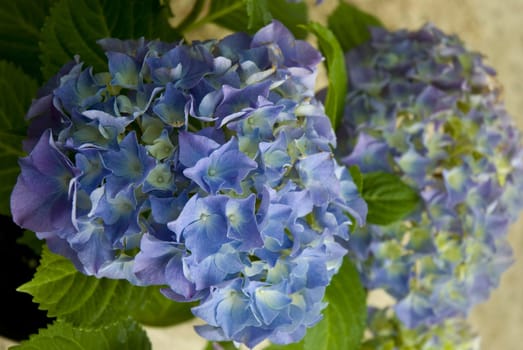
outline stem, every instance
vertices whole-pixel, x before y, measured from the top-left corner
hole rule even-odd
[[[228,7],[222,9],[218,11],[212,13],[189,25],[187,25],[183,31],[184,34],[190,31],[200,27],[207,23],[211,22],[232,12],[242,7],[244,2],[238,0],[237,2]]]
[[[191,132],[195,132],[199,131],[199,129],[193,125],[189,123],[188,126],[188,130],[193,131]]]

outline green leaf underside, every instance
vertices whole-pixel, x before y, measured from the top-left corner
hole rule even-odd
[[[39,53],[40,30],[43,24],[51,6],[56,0],[18,0],[14,1],[0,1],[0,59],[14,62],[28,74],[36,80],[40,80],[40,62],[37,58]]]
[[[362,44],[370,39],[370,34],[369,27],[376,26],[383,27],[383,25],[379,19],[359,9],[355,6],[345,2],[340,1],[337,7],[328,18],[328,26],[338,40],[344,52],[346,52]]]
[[[366,322],[367,311],[366,302],[366,294],[359,278],[359,275],[353,264],[346,258],[340,270],[333,278],[331,284],[327,287],[325,299],[329,304],[323,313],[323,319],[315,326],[307,331],[305,338],[301,342],[284,346],[280,345],[272,345],[266,348],[266,350],[331,350],[335,349],[352,350],[359,350]]]
[[[308,22],[308,11],[306,3],[290,3],[286,1],[264,0],[259,2],[258,0],[213,0],[210,5],[210,9],[208,17],[213,16],[220,11],[221,15],[213,18],[213,22],[232,31],[244,31],[248,28],[249,32],[253,33],[269,22],[273,18],[281,22],[299,39],[305,38],[307,34],[306,30],[297,26]],[[242,1],[246,3],[239,6]]]
[[[40,304],[40,309],[47,310],[50,317],[58,317],[74,325],[80,325],[85,328],[100,327],[121,320],[127,319],[130,315],[135,316],[137,320],[152,324],[150,317],[154,310],[173,302],[161,296],[165,301],[158,298],[154,302],[148,299],[157,298],[156,294],[159,294],[158,287],[137,287],[124,280],[99,279],[91,276],[87,276],[77,271],[73,265],[68,259],[44,249],[41,261],[34,278],[29,282],[21,286],[17,290],[33,295],[33,301]],[[176,307],[169,308],[157,314],[156,325],[168,325],[183,322],[189,318],[188,314],[191,305],[181,305]],[[179,312],[175,315],[171,315],[170,312]]]
[[[347,74],[345,65],[344,56],[342,49],[336,38],[330,30],[318,23],[313,22],[308,25],[309,30],[317,36],[320,49],[325,57],[328,74],[328,89],[325,101],[325,110],[331,121],[333,127],[335,130],[344,113],[345,100],[347,89]]]
[[[403,182],[398,176],[389,173],[381,172],[374,172],[363,175],[363,186],[362,197],[367,202],[369,211],[367,217],[367,222],[373,224],[382,225],[386,225],[401,219],[415,209],[419,202],[419,197],[416,191]]]
[[[57,321],[51,325],[46,329],[41,329],[38,334],[31,336],[29,340],[22,342],[20,345],[10,348],[20,350],[111,350],[117,349],[120,350],[146,350],[151,349],[151,345],[144,330],[135,322],[131,320],[126,320],[95,329],[89,329],[79,328],[63,321]]]
[[[141,37],[171,41],[179,38],[178,33],[169,26],[168,20],[170,13],[168,8],[160,5],[157,0],[61,0],[51,9],[50,15],[45,22],[42,32],[41,51],[42,71],[45,78],[49,78],[56,74],[62,65],[73,59],[74,55],[79,55],[82,61],[89,66],[93,66],[96,71],[107,71],[107,66],[105,54],[95,41],[103,38],[136,39]]]
[[[9,201],[11,192],[19,173],[18,158],[24,155],[22,148],[22,141],[25,137],[26,122],[24,118],[26,112],[37,89],[37,85],[35,81],[12,63],[4,61],[0,61],[0,165],[0,214],[6,215],[10,215],[10,205]]]

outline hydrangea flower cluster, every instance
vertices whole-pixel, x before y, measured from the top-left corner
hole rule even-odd
[[[96,73],[77,62],[68,65],[41,93],[28,112],[30,122],[29,135],[24,146],[29,155],[19,161],[22,171],[12,194],[11,205],[14,219],[19,225],[35,231],[54,251],[71,259],[80,271],[88,275],[128,280],[137,285],[165,285],[164,294],[177,301],[201,301],[192,312],[208,323],[196,330],[209,340],[232,340],[253,346],[267,338],[276,343],[294,342],[303,337],[306,329],[320,320],[325,288],[339,268],[346,251],[338,242],[348,239],[349,225],[363,225],[367,209],[345,167],[338,165],[331,151],[335,144],[335,134],[321,104],[313,98],[317,66],[322,59],[318,51],[304,41],[297,41],[282,24],[274,22],[251,36],[241,33],[233,34],[223,39],[189,44],[104,39],[100,42],[108,57],[108,72]]]
[[[500,276],[511,263],[511,250],[506,238],[509,224],[516,219],[523,204],[523,151],[521,136],[500,100],[500,89],[496,83],[494,70],[484,64],[481,55],[467,50],[456,36],[446,35],[432,25],[427,25],[416,32],[401,31],[391,32],[378,28],[372,30],[372,37],[369,42],[349,52],[346,57],[350,76],[350,86],[343,123],[337,131],[339,145],[336,153],[346,165],[358,165],[363,172],[383,171],[396,174],[420,193],[421,205],[412,214],[400,222],[384,227],[370,225],[351,236],[350,246],[364,283],[370,289],[384,289],[397,300],[396,311],[400,320],[410,327],[441,322],[450,317],[466,315],[472,306],[487,299],[491,290],[498,285]]]
[[[369,337],[362,345],[361,350],[434,350],[438,349],[467,350],[480,350],[480,339],[471,329],[467,322],[461,318],[452,318],[434,326],[429,326],[421,325],[414,329],[409,329],[395,317],[395,312],[391,309],[369,309],[368,324]]]

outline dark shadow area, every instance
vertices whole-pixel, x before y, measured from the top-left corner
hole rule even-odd
[[[10,339],[19,341],[28,338],[30,334],[37,333],[38,329],[46,326],[49,321],[45,311],[38,310],[38,305],[32,302],[32,297],[28,294],[17,292],[16,289],[24,283],[32,279],[40,258],[32,249],[25,245],[16,243],[23,234],[23,230],[13,223],[10,217],[0,216],[0,276],[1,280],[0,295],[0,335]]]

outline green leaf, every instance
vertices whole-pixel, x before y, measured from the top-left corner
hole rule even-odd
[[[191,307],[195,306],[195,303],[180,303],[167,298],[161,294],[158,287],[149,287],[143,298],[143,302],[131,311],[131,316],[140,323],[151,326],[168,326],[177,324],[188,320],[195,317],[194,316],[191,311]]]
[[[248,17],[248,29],[260,28],[267,24],[272,20],[272,16],[268,8],[267,0],[244,0],[246,4],[246,8]]]
[[[48,317],[58,317],[75,325],[81,325],[85,327],[96,327],[127,318],[145,299],[148,289],[131,285],[128,281],[122,280],[100,279],[79,273],[69,260],[59,255],[51,253],[48,249],[44,248],[41,261],[36,273],[32,280],[18,288],[18,290],[32,295],[33,301],[40,304],[39,308],[48,311]]]
[[[116,350],[146,350],[151,349],[151,345],[144,330],[134,321],[128,320],[101,327],[94,329],[88,329],[78,328],[68,323],[58,320],[46,329],[41,329],[38,334],[31,336],[29,340],[22,342],[20,345],[10,348],[20,350]]]
[[[306,2],[293,3],[286,1],[279,1],[269,0],[269,9],[273,17],[287,27],[294,35],[298,39],[306,39],[308,32],[303,27],[303,25],[309,22],[308,9]]]
[[[330,350],[335,349],[352,350],[356,350],[360,349],[361,340],[365,329],[367,313],[366,298],[366,294],[360,280],[358,272],[350,260],[345,259],[340,271],[334,277],[326,291],[325,300],[329,303],[323,314],[323,319],[315,326],[307,331],[305,338],[301,342],[283,346],[281,345],[271,345],[264,350]]]
[[[24,117],[33,97],[37,90],[37,86],[36,82],[17,67],[10,62],[0,61],[0,164],[2,165],[0,169],[0,214],[6,215],[10,215],[10,195],[19,173],[18,158],[24,156],[22,149],[22,141],[25,137],[26,133],[26,122]]]
[[[15,184],[20,171],[18,164],[18,158],[24,155],[21,149],[22,141],[24,137],[8,133],[9,132],[0,131],[0,164],[2,164],[0,171],[0,214],[8,216],[10,215],[10,198],[12,190]]]
[[[302,341],[298,343],[293,343],[286,345],[280,345],[272,344],[267,347],[264,348],[264,350],[303,350],[304,346],[303,341]]]
[[[308,9],[306,3],[290,3],[286,1],[272,0],[265,0],[261,1],[255,0],[213,0],[210,5],[210,10],[208,15],[190,28],[194,28],[204,23],[211,21],[217,24],[233,31],[243,31],[247,30],[252,33],[255,32],[270,21],[270,16],[275,19],[281,22],[293,33],[296,38],[301,39],[305,38],[307,34],[306,30],[298,26],[308,23]],[[253,17],[248,14],[249,9],[248,4],[252,2],[252,7],[253,14],[256,9],[254,6],[258,6],[258,14],[254,16],[260,20],[252,22]]]
[[[221,26],[236,32],[248,30],[251,34],[260,28],[253,26],[249,27],[249,17],[247,11],[247,0],[213,0],[210,5],[210,9],[207,18],[209,18],[215,23]]]
[[[100,39],[110,37],[124,39],[135,39],[143,36],[149,39],[159,39],[167,41],[171,41],[181,37],[174,29],[169,26],[168,19],[171,13],[167,6],[162,6],[158,0],[60,0],[53,8],[42,29],[41,56],[43,74],[46,79],[57,73],[61,66],[71,60],[76,54],[80,55],[81,60],[90,66],[94,66],[96,71],[103,71],[107,69],[106,57],[96,41]]]
[[[363,176],[358,166],[357,165],[353,165],[349,167],[349,171],[354,182],[357,188],[359,193],[362,193],[363,189]]]
[[[336,129],[339,121],[341,120],[344,112],[345,100],[347,89],[347,75],[343,52],[336,38],[330,30],[319,23],[311,22],[308,26],[309,30],[317,36],[320,49],[325,57],[328,75],[328,89],[325,102],[325,110],[331,121],[333,128]]]
[[[25,136],[26,122],[24,117],[33,97],[36,93],[37,87],[37,83],[16,66],[10,62],[0,61],[0,130],[9,134],[15,134],[21,136]],[[19,146],[20,151],[16,151],[20,154],[21,150]]]
[[[370,39],[370,34],[369,27],[374,26],[383,27],[383,25],[379,19],[367,13],[362,11],[355,6],[345,2],[340,1],[338,6],[328,18],[328,27],[334,34],[340,43],[344,52],[346,52]]]
[[[362,197],[367,202],[369,211],[367,217],[367,222],[379,225],[386,225],[399,220],[415,209],[419,202],[419,197],[417,192],[406,184],[397,176],[389,173],[381,172],[374,172],[363,175],[363,186]]]
[[[328,350],[335,349],[354,350],[359,349],[361,340],[365,329],[367,313],[366,298],[366,294],[360,280],[358,272],[350,260],[345,259],[340,271],[334,277],[327,289],[325,299],[329,304],[325,311],[323,320],[317,325],[309,330],[306,335],[304,341],[304,350]]]
[[[122,39],[127,39],[144,37],[149,40],[158,39],[166,41],[172,41],[181,39],[180,34],[170,25],[168,20],[173,16],[167,1],[157,0],[98,0],[103,8],[103,13],[110,32],[111,36]],[[76,7],[79,0],[70,0]]]
[[[0,1],[0,59],[11,61],[20,67],[28,74],[37,80],[41,79],[40,62],[37,58],[39,53],[40,30],[52,4],[57,0],[17,0],[15,1]]]
[[[234,344],[233,342],[208,342],[204,350],[214,350],[216,349],[214,345],[218,345],[221,349],[226,350],[236,350],[238,349]]]

